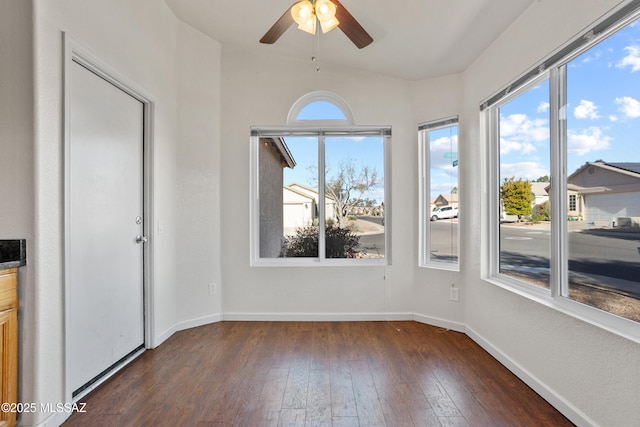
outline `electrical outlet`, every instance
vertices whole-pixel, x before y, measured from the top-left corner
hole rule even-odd
[[[211,295],[215,295],[217,292],[217,288],[216,284],[212,282],[212,283],[209,284],[209,294]]]
[[[451,287],[450,290],[450,300],[453,301],[459,301],[459,288],[455,287]]]

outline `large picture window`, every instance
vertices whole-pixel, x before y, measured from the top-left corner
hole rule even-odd
[[[266,130],[254,129],[252,139],[255,161],[254,222],[256,231],[254,242],[254,264],[263,265],[335,263],[341,260],[363,263],[385,263],[388,256],[387,235],[385,221],[388,216],[388,205],[385,195],[385,148],[390,137],[390,129],[300,130]]]
[[[499,203],[499,272],[548,289],[550,277],[550,218],[549,213],[550,165],[549,92],[549,80],[545,78],[499,106]]]
[[[636,338],[640,337],[640,256],[640,152],[637,148],[640,131],[640,30],[638,2],[634,2],[595,26],[594,28],[483,104],[491,143],[492,173],[491,277],[502,283],[549,300],[560,307]]]
[[[459,188],[458,171],[459,167],[458,150],[458,117],[453,117],[419,125],[420,176],[420,224],[421,228],[420,237],[420,265],[424,266],[456,270],[459,270],[459,229],[458,225],[459,209]]]

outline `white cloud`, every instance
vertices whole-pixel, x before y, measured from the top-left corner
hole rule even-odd
[[[505,163],[500,165],[500,179],[503,180],[506,178],[515,177],[516,179],[520,178],[528,180],[534,180],[542,176],[548,175],[551,173],[542,164],[534,162],[520,162],[508,164]]]
[[[446,186],[450,182],[457,182],[458,167],[452,165],[458,159],[457,146],[458,136],[454,135],[451,137],[441,137],[430,142],[430,173],[432,181],[432,186],[437,182],[441,182]]]
[[[430,150],[432,153],[437,152],[448,152],[457,150],[457,143],[458,137],[459,136],[455,135],[451,137],[441,137],[433,141],[430,141]]]
[[[628,46],[623,49],[628,53],[615,67],[619,68],[631,67],[631,72],[635,72],[640,70],[640,46]]]
[[[542,113],[548,112],[550,107],[550,103],[548,102],[542,102],[538,105],[537,110],[537,112]]]
[[[602,52],[600,51],[596,51],[594,54],[586,57],[582,60],[582,63],[586,63],[591,62],[597,60],[602,57]]]
[[[531,119],[525,114],[513,114],[506,117],[500,117],[500,151],[502,155],[514,152],[526,155],[536,152],[536,143],[545,142],[549,140],[549,134],[548,121],[544,119]]]
[[[591,101],[581,100],[579,105],[574,109],[574,116],[578,119],[596,119],[600,117],[598,113],[598,107]]]
[[[621,98],[616,98],[615,103],[619,105],[619,109],[626,117],[631,118],[636,118],[640,117],[640,102],[632,97],[623,97]]]
[[[612,122],[616,122],[620,119],[618,117],[614,115],[610,115],[609,118],[610,121]]]
[[[513,114],[506,117],[501,117],[500,122],[500,135],[503,137],[511,137],[518,140],[534,142],[545,141],[549,139],[549,130],[547,120],[543,119],[531,119],[525,114]]]
[[[520,142],[512,140],[501,138],[500,143],[500,154],[503,155],[507,154],[511,152],[517,152],[521,154],[530,154],[536,151],[536,147],[532,144],[527,142]]]
[[[610,148],[611,137],[604,135],[599,127],[590,127],[579,131],[568,131],[567,152],[570,154],[574,154],[580,156],[596,151],[604,150]]]

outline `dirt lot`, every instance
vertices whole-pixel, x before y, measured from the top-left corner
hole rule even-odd
[[[569,285],[569,297],[573,300],[589,305],[625,318],[640,322],[640,300],[617,293],[612,290],[607,290],[595,285],[573,281]],[[547,288],[548,288],[548,276],[539,274],[510,270],[504,274]]]

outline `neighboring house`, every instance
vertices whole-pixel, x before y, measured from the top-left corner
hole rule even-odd
[[[431,210],[444,206],[451,206],[454,208],[458,208],[458,196],[457,192],[452,194],[439,194],[438,196],[431,200]]]
[[[318,217],[318,209],[316,201],[313,197],[294,188],[286,186],[283,189],[283,223],[285,235],[293,235],[296,228],[312,225],[314,220]]]
[[[351,206],[347,208],[347,215],[362,216],[366,215],[371,216],[384,216],[384,203],[376,206]]]
[[[614,223],[618,224],[620,218],[627,218],[640,217],[640,163],[609,163],[600,160],[593,162],[588,162],[569,176],[567,181],[569,210],[569,216],[583,219],[596,225],[610,225]]]
[[[283,196],[281,189],[283,185],[283,167],[294,168],[296,163],[282,138],[261,138],[259,153],[259,180],[269,185],[259,185],[260,217],[260,257],[267,258],[274,258],[280,255],[284,231]]]
[[[531,182],[532,192],[534,196],[533,205],[533,212],[535,213],[537,210],[537,206],[549,201],[549,193],[548,193],[550,185],[549,182]]]
[[[296,192],[297,193],[313,200],[314,204],[313,209],[311,209],[312,217],[312,221],[318,217],[318,211],[319,195],[317,190],[298,183],[293,183],[285,187]],[[331,197],[325,196],[325,217],[327,221],[337,220],[336,207],[336,202]],[[299,218],[290,218],[285,215],[285,228],[296,227],[300,220]],[[296,210],[290,205],[289,210],[292,211]],[[311,223],[305,223],[302,225],[311,225]]]

